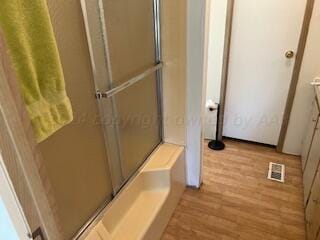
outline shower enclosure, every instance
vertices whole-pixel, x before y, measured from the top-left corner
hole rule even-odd
[[[121,235],[135,231],[135,236],[160,236],[167,223],[185,188],[185,125],[174,120],[185,118],[186,55],[187,5],[185,1],[161,1],[163,32],[164,52],[160,46],[160,0],[46,0],[64,72],[66,88],[73,108],[74,120],[41,143],[36,144],[24,105],[18,93],[18,87],[5,54],[1,54],[0,75],[1,94],[0,135],[1,152],[31,230],[26,235],[36,238],[46,237],[53,240],[82,239],[93,232],[93,228],[102,225],[115,240]],[[162,89],[162,74],[167,79],[165,87],[166,109],[165,135],[169,142],[178,144],[161,144],[163,136]],[[162,62],[161,51],[165,62],[169,63],[162,73]],[[145,165],[145,161],[152,152],[154,153]],[[143,217],[145,221],[135,221]],[[0,38],[0,51],[3,50]]]
[[[63,239],[77,239],[121,189],[143,164],[147,158],[162,141],[161,59],[160,38],[160,0],[72,0],[67,2],[63,0],[47,0],[65,74],[65,78],[74,112],[74,121],[39,145],[45,169],[44,179],[51,184],[47,194],[54,200],[52,206]]]
[[[95,206],[100,210],[119,192],[121,188],[137,171],[152,152],[162,142],[162,125],[161,74],[162,65],[161,61],[159,0],[123,0],[119,1],[107,0],[82,0],[81,2],[94,77],[95,95],[99,108],[99,117],[102,127],[107,155],[106,164],[106,172],[110,175],[112,187],[109,199],[100,206]],[[83,222],[83,230],[91,221]],[[99,211],[92,212],[92,220]],[[82,234],[80,229],[77,234]]]

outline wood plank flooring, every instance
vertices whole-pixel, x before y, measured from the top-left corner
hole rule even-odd
[[[224,240],[304,240],[305,236],[304,213],[301,166],[300,158],[277,153],[272,148],[230,140],[226,140],[226,149],[220,152],[209,150],[205,141],[204,174],[203,185],[200,190],[190,189],[186,190],[169,223],[161,240],[174,240],[178,239],[189,240],[205,239]],[[286,175],[284,184],[271,181],[266,179],[268,164],[272,161],[278,163],[286,164]]]

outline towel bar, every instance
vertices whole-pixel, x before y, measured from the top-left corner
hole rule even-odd
[[[105,92],[100,92],[102,91],[97,90],[95,95],[97,99],[105,98],[109,98],[118,93],[119,92],[120,92],[127,88],[143,79],[150,74],[155,72],[163,67],[163,63],[161,62],[156,65],[148,69],[142,73],[130,79],[124,83]]]

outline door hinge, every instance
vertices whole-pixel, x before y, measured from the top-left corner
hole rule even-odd
[[[43,233],[41,227],[38,227],[33,233],[28,235],[30,239],[35,240],[45,240],[45,238]]]

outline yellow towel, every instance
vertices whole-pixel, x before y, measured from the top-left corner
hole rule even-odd
[[[65,84],[57,46],[55,40],[47,6],[45,0],[1,0],[0,7],[0,30],[5,40],[12,63],[18,79],[22,95],[26,105],[38,143],[43,140],[65,125],[72,121],[73,117],[71,104],[65,90]]]

